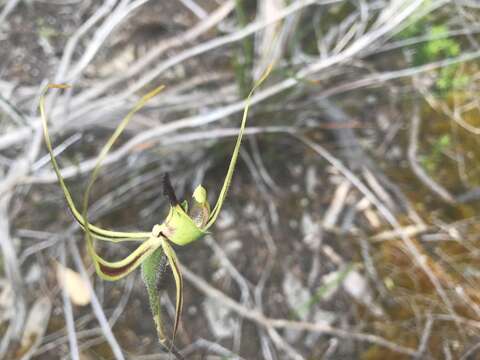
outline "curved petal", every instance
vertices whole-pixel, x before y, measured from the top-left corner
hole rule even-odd
[[[92,239],[87,237],[87,246],[89,253],[93,260],[97,274],[104,280],[115,281],[124,277],[134,270],[149,256],[157,249],[160,247],[161,243],[159,238],[153,237],[144,242],[134,251],[128,256],[122,260],[113,262],[106,261],[100,256],[95,251]]]

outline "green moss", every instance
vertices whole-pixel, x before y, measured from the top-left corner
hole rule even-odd
[[[461,55],[461,44],[459,40],[448,36],[449,32],[449,28],[443,24],[432,24],[432,21],[428,16],[412,23],[396,36],[403,40],[414,37],[427,36],[430,40],[426,41],[414,46],[414,54],[412,61],[412,66],[420,66],[429,63],[455,57]],[[435,90],[437,94],[446,96],[449,92],[465,88],[469,84],[469,79],[465,74],[457,75],[459,64],[455,64],[436,70]]]
[[[422,46],[422,52],[427,61],[434,60],[447,56],[448,57],[455,56],[459,55],[461,49],[460,45],[457,41],[447,37],[448,33],[448,28],[443,25],[433,26],[428,32],[428,36],[433,38]]]
[[[421,157],[421,162],[424,168],[431,174],[435,174],[436,171],[441,164],[443,160],[443,152],[447,150],[451,147],[451,139],[450,134],[446,133],[448,134],[443,134],[438,137],[432,145],[430,149],[430,153]]]
[[[48,41],[54,37],[60,35],[58,31],[57,31],[46,22],[43,18],[38,18],[37,21],[38,34],[40,38],[42,38]]]

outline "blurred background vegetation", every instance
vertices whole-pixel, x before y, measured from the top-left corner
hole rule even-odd
[[[99,280],[87,255],[82,233],[68,212],[43,144],[38,111],[39,93],[48,82],[72,84],[71,90],[49,92],[47,104],[53,141],[63,172],[78,204],[100,148],[138,98],[161,83],[168,87],[136,116],[106,162],[91,198],[90,219],[105,228],[148,231],[165,217],[168,205],[161,188],[161,175],[168,171],[178,195],[187,199],[200,182],[208,188],[211,204],[227,167],[247,93],[269,64],[275,64],[271,75],[254,96],[241,156],[225,207],[211,234],[196,243],[176,249],[185,275],[185,306],[176,344],[186,359],[476,359],[480,351],[480,244],[478,216],[480,200],[480,104],[478,100],[480,41],[480,5],[475,0],[104,0],[2,0],[0,10],[0,359],[168,359],[157,341],[145,291],[138,272],[115,284]],[[174,314],[174,285],[170,275],[159,285],[169,327]],[[97,243],[99,251],[108,259],[120,259],[135,245]]]

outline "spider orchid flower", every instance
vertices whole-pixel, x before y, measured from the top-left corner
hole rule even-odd
[[[64,89],[70,86],[62,84],[48,84],[41,97],[39,105],[44,136],[47,149],[50,155],[52,165],[64,194],[67,205],[73,216],[85,232],[87,250],[93,261],[97,273],[103,280],[114,281],[121,279],[129,274],[141,265],[143,279],[145,283],[149,297],[150,305],[160,342],[168,348],[168,338],[163,327],[158,289],[159,281],[166,263],[170,265],[176,286],[176,312],[170,349],[172,348],[180,320],[183,302],[183,283],[180,264],[171,243],[182,246],[197,240],[208,233],[209,228],[214,224],[219,214],[227,194],[234,171],[246,123],[251,96],[256,88],[263,82],[270,72],[271,66],[253,88],[246,100],[241,124],[230,162],[217,202],[212,211],[207,200],[207,190],[200,184],[193,193],[193,203],[190,213],[186,200],[182,204],[178,201],[167,173],[163,180],[163,190],[170,203],[170,208],[167,216],[163,223],[155,225],[150,232],[122,232],[105,229],[95,226],[88,221],[87,214],[90,191],[98,175],[102,164],[111,148],[123,131],[135,113],[143,107],[147,101],[159,93],[164,87],[158,87],[141,98],[135,106],[120,123],[99,154],[85,191],[82,212],[77,209],[70,192],[63,178],[51,145],[48,127],[48,121],[45,108],[45,94],[50,89]],[[107,261],[96,252],[94,245],[94,239],[116,243],[126,241],[137,241],[141,244],[129,255],[120,261]]]

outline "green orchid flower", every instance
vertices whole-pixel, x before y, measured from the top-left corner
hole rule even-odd
[[[75,219],[84,230],[88,252],[92,259],[97,273],[104,280],[115,281],[123,278],[141,265],[143,279],[147,289],[152,313],[160,343],[172,350],[180,320],[183,302],[183,283],[179,261],[171,244],[182,246],[197,240],[208,233],[209,228],[215,223],[226,197],[236,164],[242,139],[246,124],[250,100],[254,91],[266,78],[272,69],[271,65],[253,88],[246,100],[245,106],[239,132],[226,175],[216,203],[212,211],[207,200],[207,192],[205,188],[199,185],[192,194],[193,204],[189,212],[187,200],[180,204],[176,196],[167,173],[163,180],[164,193],[170,201],[170,208],[167,216],[163,223],[155,225],[151,232],[122,232],[103,229],[92,224],[88,221],[87,212],[90,191],[98,175],[101,165],[111,148],[135,113],[143,107],[147,101],[159,93],[164,87],[158,87],[141,98],[135,106],[120,123],[99,154],[97,162],[87,185],[83,200],[83,210],[81,214],[74,203],[70,192],[62,176],[52,148],[48,130],[48,123],[45,108],[45,95],[49,88],[65,89],[69,85],[59,84],[48,84],[42,95],[39,106],[45,141],[53,167],[65,197],[67,205]],[[159,281],[167,262],[170,266],[176,285],[176,312],[170,345],[163,326],[158,289]],[[96,252],[94,245],[94,239],[113,242],[136,241],[142,242],[131,254],[119,261],[107,261]]]

